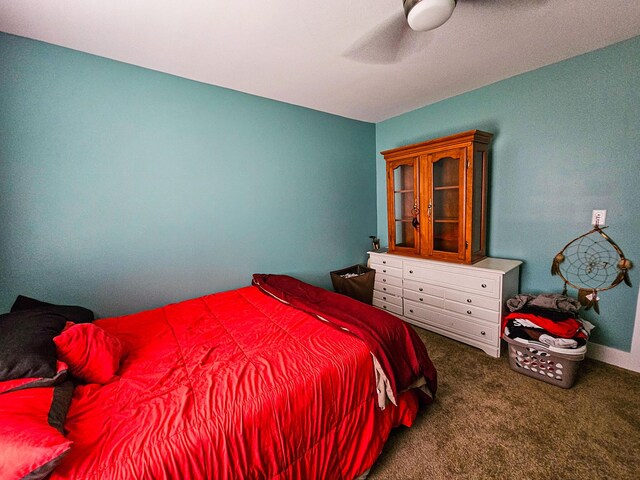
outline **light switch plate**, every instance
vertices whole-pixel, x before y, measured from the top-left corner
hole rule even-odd
[[[606,210],[593,210],[592,213],[592,219],[591,224],[594,226],[598,225],[599,226],[604,226],[606,221]]]

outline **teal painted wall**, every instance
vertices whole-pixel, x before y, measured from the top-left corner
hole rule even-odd
[[[638,266],[631,273],[633,289],[622,286],[601,295],[602,315],[589,317],[597,326],[595,342],[629,351],[640,278],[640,153],[640,89],[640,38],[634,39],[479,89],[389,120],[376,126],[203,84],[10,35],[0,34],[0,310],[7,310],[17,294],[26,294],[54,302],[84,304],[102,316],[126,313],[202,294],[247,285],[253,271],[293,274],[309,282],[329,287],[328,270],[363,261],[372,231],[386,239],[384,161],[373,152],[473,128],[495,132],[492,151],[489,232],[489,255],[524,260],[521,291],[560,291],[561,283],[549,274],[550,259],[568,241],[588,228],[592,208],[608,209],[608,232]]]
[[[18,293],[58,303],[77,303],[93,309],[101,316],[123,314],[212,292],[248,285],[253,272],[288,273],[322,286],[330,286],[328,271],[365,260],[370,235],[375,234],[375,126],[369,124],[211,86],[10,35],[0,34],[0,311],[7,311]]]
[[[630,351],[640,275],[640,36],[630,40],[496,83],[376,124],[376,151],[383,150],[475,128],[495,133],[491,156],[488,244],[490,256],[524,260],[521,278],[521,292],[560,292],[562,285],[558,277],[550,276],[551,259],[568,241],[590,229],[591,209],[607,209],[608,233],[637,266],[631,272],[632,289],[623,285],[601,294],[601,315],[586,315],[597,327],[592,338],[595,342],[626,351]],[[385,198],[384,159],[377,155],[378,235],[386,241],[387,235]]]

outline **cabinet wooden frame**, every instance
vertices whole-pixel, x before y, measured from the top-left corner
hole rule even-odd
[[[486,257],[486,237],[488,170],[488,151],[493,134],[477,130],[473,130],[449,136],[381,152],[386,162],[388,231],[389,235],[388,252],[393,253],[414,255],[437,260],[468,264],[474,263]],[[402,166],[413,170],[414,203],[416,208],[412,213],[418,223],[413,232],[398,231],[398,228],[406,228],[410,219],[398,204],[398,192],[395,188],[394,175]],[[404,221],[396,216],[400,209]],[[413,238],[413,243],[404,240]],[[436,168],[440,168],[441,172],[436,172]]]

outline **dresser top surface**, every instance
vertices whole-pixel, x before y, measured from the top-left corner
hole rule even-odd
[[[400,255],[394,253],[390,254],[386,252],[374,251],[369,251],[368,254],[373,255],[379,255],[402,259],[404,261],[414,262],[419,264],[421,263],[447,267],[456,267],[468,269],[476,269],[480,271],[487,271],[505,274],[521,265],[522,261],[510,259],[487,257],[482,260],[470,265],[439,261],[410,256]]]

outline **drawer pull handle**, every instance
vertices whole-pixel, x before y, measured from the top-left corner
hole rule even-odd
[[[382,279],[382,282],[386,282],[386,279]]]
[[[467,310],[467,314],[471,315],[472,313],[472,311],[471,310]]]
[[[386,305],[385,305],[383,305],[383,309],[385,309],[386,311],[387,307]]]
[[[386,291],[386,287],[381,288],[384,290],[382,291]]]
[[[385,296],[381,297],[384,299],[382,300],[387,300],[387,297]]]
[[[472,303],[472,299],[467,299],[467,301],[466,299],[467,303]]]
[[[411,309],[409,310],[411,314],[412,313],[415,312]]]
[[[423,290],[422,286],[421,288],[420,286],[419,291],[422,292]]]
[[[481,331],[481,335],[486,335],[486,332],[485,331]]]
[[[409,273],[412,274],[414,273],[413,270],[409,270]]]
[[[383,273],[386,273],[386,269],[383,269]]]
[[[381,262],[386,265],[386,261]]]
[[[483,287],[481,288],[486,288],[487,286],[487,285],[483,283],[481,286]]]
[[[423,302],[423,298],[419,298],[419,301],[422,302]]]

